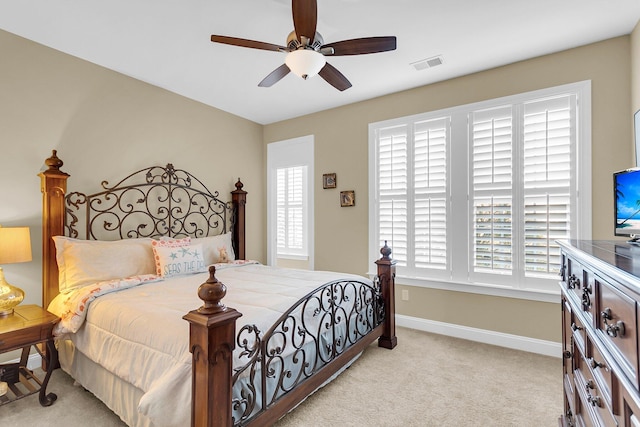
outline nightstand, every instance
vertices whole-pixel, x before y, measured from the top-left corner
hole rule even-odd
[[[58,397],[53,393],[46,394],[46,388],[52,372],[57,364],[57,352],[54,345],[52,331],[59,318],[37,305],[18,305],[12,315],[0,317],[0,354],[17,349],[22,349],[21,357],[19,363],[0,364],[0,379],[9,384],[9,392],[0,398],[0,406],[29,395],[39,392],[39,401],[42,406],[50,406]],[[27,367],[27,362],[33,346],[43,358],[47,367],[44,379],[40,380]],[[41,349],[46,345],[46,352]]]

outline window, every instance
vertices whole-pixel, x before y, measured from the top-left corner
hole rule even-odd
[[[307,214],[307,206],[305,194],[307,177],[307,166],[295,166],[286,168],[277,168],[276,175],[277,230],[277,257],[296,255],[301,256],[307,256],[307,231],[305,218]]]
[[[397,274],[409,284],[518,296],[557,293],[556,286],[560,260],[556,239],[590,238],[590,83],[582,82],[378,123],[370,124],[370,257],[376,258],[380,245],[387,240],[398,263]]]
[[[314,269],[313,250],[313,219],[313,167],[314,139],[312,135],[267,144],[267,255],[269,265],[284,265],[297,268]]]

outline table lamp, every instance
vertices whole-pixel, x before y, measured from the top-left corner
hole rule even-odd
[[[32,260],[30,232],[28,227],[0,227],[0,265],[14,263],[27,262]],[[0,317],[11,315],[14,311],[14,307],[20,304],[24,298],[24,293],[21,289],[10,284],[5,280],[3,268],[0,266]]]

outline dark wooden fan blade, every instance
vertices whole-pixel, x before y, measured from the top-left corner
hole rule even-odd
[[[286,64],[284,64],[272,71],[272,72],[260,82],[258,86],[263,87],[269,87],[276,83],[288,74],[290,70]]]
[[[355,55],[375,53],[396,50],[396,36],[386,36],[384,37],[373,37],[353,39],[341,41],[324,45],[320,48],[325,55],[343,56],[348,55]],[[327,52],[325,48],[329,48],[333,49],[333,53]]]
[[[317,19],[317,0],[292,0],[292,10],[294,26],[295,31],[298,41],[301,41],[301,35],[306,37],[310,40],[310,44],[314,40],[316,31]]]
[[[257,41],[239,38],[225,36],[215,35],[211,35],[211,41],[213,42],[226,44],[243,47],[265,50],[274,51],[287,51],[286,47],[268,43]]]
[[[323,67],[318,74],[326,81],[338,90],[343,91],[351,87],[352,85],[347,78],[334,67],[328,63]]]

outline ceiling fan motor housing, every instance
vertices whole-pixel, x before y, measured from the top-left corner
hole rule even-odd
[[[316,32],[313,40],[311,40],[305,36],[301,36],[302,44],[298,39],[295,30],[290,32],[287,38],[287,42],[286,44],[289,50],[292,51],[300,49],[311,49],[315,51],[319,51],[320,47],[324,44],[324,40],[320,33]]]

